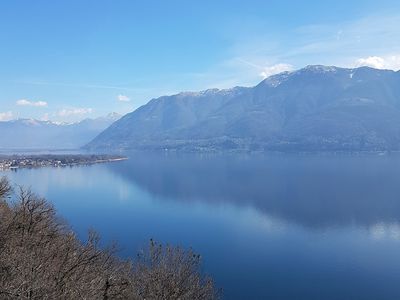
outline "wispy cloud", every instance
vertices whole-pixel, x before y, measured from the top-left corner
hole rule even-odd
[[[291,71],[295,68],[290,64],[284,63],[280,63],[272,65],[259,65],[255,63],[245,60],[241,58],[237,58],[237,61],[240,62],[260,71],[258,75],[264,79],[272,75],[280,73],[287,71]]]
[[[135,87],[120,86],[116,85],[112,85],[92,84],[79,84],[71,83],[59,82],[55,82],[44,80],[21,80],[23,81],[18,81],[18,83],[32,85],[53,86],[73,87],[77,88],[98,89],[107,89],[123,91],[127,91],[144,92],[148,91],[148,89],[139,88]]]
[[[301,27],[296,30],[297,36],[297,40],[293,41],[294,45],[289,51],[283,51],[281,57],[296,61],[298,63],[303,61],[307,64],[321,64],[339,65],[352,67],[356,59],[378,56],[383,58],[392,56],[392,53],[400,53],[400,46],[398,42],[400,35],[400,14],[394,14],[392,15],[382,15],[368,16],[355,20],[346,22],[329,24],[315,24]]]
[[[32,101],[25,99],[19,99],[21,100],[17,100],[16,103],[19,106],[24,106],[41,107],[47,107],[48,105],[48,103],[44,101]]]
[[[0,121],[8,121],[13,119],[13,113],[10,111],[6,111],[8,112],[0,112]]]
[[[23,84],[69,87],[76,89],[109,89],[115,102],[128,102],[135,107],[146,102],[151,98],[179,92],[183,90],[200,90],[208,88],[227,88],[238,85],[245,86],[252,86],[270,75],[303,67],[310,64],[334,65],[348,67],[367,65],[381,68],[400,69],[400,43],[400,14],[394,11],[392,15],[382,15],[366,16],[346,22],[320,23],[297,27],[289,27],[281,30],[273,27],[265,19],[257,20],[254,25],[244,24],[246,20],[240,20],[243,31],[238,33],[235,26],[226,26],[221,29],[221,34],[228,45],[218,57],[222,59],[206,66],[189,73],[157,74],[152,77],[146,77],[132,83],[120,81],[109,81],[103,84],[64,82],[52,82],[51,78],[42,80],[17,81]],[[81,110],[64,109],[58,112],[52,112],[52,115],[84,115]],[[82,104],[69,104],[79,106],[96,107],[98,113],[100,105],[93,100],[92,102],[82,102]],[[157,86],[153,85],[156,78],[165,80],[157,80]]]
[[[121,94],[120,93],[117,97],[117,100],[120,102],[130,102],[131,100],[128,96]]]
[[[60,117],[64,117],[79,116],[90,114],[94,111],[93,110],[92,108],[69,108],[67,109],[63,109],[59,111],[57,115]]]
[[[400,65],[400,14],[382,15],[367,16],[347,22],[333,23],[311,24],[292,29],[290,35],[276,35],[272,29],[268,31],[268,25],[259,22],[244,34],[237,36],[232,32],[231,48],[226,52],[226,59],[206,70],[192,75],[193,80],[207,88],[213,86],[221,88],[236,85],[254,85],[260,80],[260,76],[264,78],[277,73],[303,67],[312,64],[335,65],[345,67],[353,67],[363,65],[398,70]]]

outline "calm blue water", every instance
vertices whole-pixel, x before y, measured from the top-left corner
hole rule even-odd
[[[59,212],[83,238],[90,227],[99,231],[105,241],[118,241],[123,256],[133,255],[152,238],[162,242],[167,242],[193,248],[203,256],[204,271],[212,275],[227,299],[400,299],[400,155],[333,156],[293,155],[250,156],[236,155],[154,155],[132,154],[129,161],[84,167],[25,170],[3,172],[15,183],[30,186],[39,194],[44,196],[54,203]]]

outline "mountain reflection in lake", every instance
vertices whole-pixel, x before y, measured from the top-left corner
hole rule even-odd
[[[131,153],[128,161],[96,166],[56,169],[20,170],[16,172],[5,172],[13,182],[30,186],[53,202],[59,211],[83,237],[88,228],[96,228],[106,241],[117,240],[124,255],[132,255],[150,238],[194,248],[203,255],[205,272],[212,274],[222,288],[226,299],[348,299],[395,299],[400,297],[400,182],[400,155],[377,156],[373,155],[345,156],[323,155],[192,155]]]

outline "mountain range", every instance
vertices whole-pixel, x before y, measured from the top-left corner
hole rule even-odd
[[[316,151],[353,151],[400,150],[400,72],[362,67],[353,69],[315,65],[291,72],[286,72],[271,76],[253,87],[236,87],[229,89],[212,89],[199,92],[186,92],[170,96],[165,96],[152,100],[145,105],[119,119],[85,146],[88,149],[173,149],[196,150],[236,149],[243,150]]]
[[[0,149],[50,149],[78,149],[90,141],[110,125],[121,117],[119,114],[113,113],[106,116],[94,119],[85,119],[79,122],[70,124],[66,123],[57,123],[49,121],[44,121],[32,119],[20,119],[4,122],[0,122],[0,134],[1,138]]]

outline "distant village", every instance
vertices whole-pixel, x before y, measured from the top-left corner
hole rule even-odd
[[[109,155],[15,155],[11,156],[0,156],[0,170],[11,170],[21,168],[30,168],[53,167],[64,167],[82,165],[87,165],[117,161],[126,160],[126,157]]]

